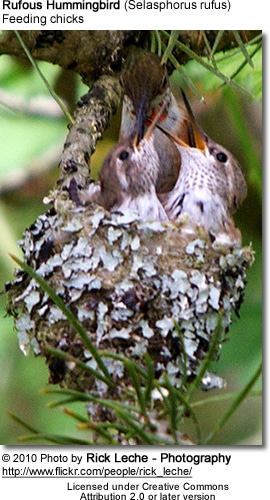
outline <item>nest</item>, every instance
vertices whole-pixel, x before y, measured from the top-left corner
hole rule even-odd
[[[8,284],[8,312],[14,315],[21,349],[26,354],[32,346],[36,354],[46,357],[50,371],[50,382],[102,397],[121,399],[132,383],[121,356],[134,361],[141,369],[146,367],[146,356],[151,359],[155,378],[162,384],[167,379],[174,388],[182,387],[197,375],[208,352],[218,327],[218,338],[213,351],[213,359],[218,359],[223,341],[231,323],[233,313],[237,314],[242,303],[246,280],[246,272],[253,262],[253,251],[250,247],[239,248],[214,245],[202,227],[198,227],[191,235],[185,229],[185,219],[177,223],[138,220],[131,214],[109,213],[99,206],[77,206],[70,199],[66,199],[38,218],[24,234],[19,244],[23,251],[25,260],[54,290],[82,325],[91,341],[98,351],[107,370],[115,384],[113,391],[103,380],[80,368],[79,364],[61,360],[47,351],[48,345],[71,355],[99,372],[100,368],[95,358],[86,347],[82,339],[63,313],[36,281],[23,271],[18,270],[14,282]],[[224,381],[215,374],[206,372],[201,382],[203,388],[221,387]],[[94,418],[100,418],[92,407]]]

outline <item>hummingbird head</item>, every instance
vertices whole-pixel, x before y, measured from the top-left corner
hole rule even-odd
[[[126,198],[134,199],[139,196],[155,191],[154,187],[158,174],[159,162],[157,153],[154,147],[153,131],[159,118],[163,111],[163,105],[157,114],[155,119],[145,131],[144,120],[144,109],[143,104],[140,107],[135,126],[135,130],[130,138],[122,141],[113,147],[105,159],[100,171],[99,176],[101,191],[101,203],[106,209],[110,210],[115,207],[121,206]]]
[[[226,185],[229,209],[230,213],[236,212],[236,210],[244,200],[247,194],[247,187],[244,175],[241,166],[231,152],[226,149],[206,136],[206,150],[205,155],[218,173],[219,172],[220,177],[224,177],[224,184]]]
[[[163,132],[174,140],[176,144],[187,151],[190,149],[189,157],[192,158],[194,149],[203,155],[201,164],[205,166],[208,162],[209,168],[209,177],[214,178],[217,186],[222,186],[228,209],[230,213],[234,212],[246,197],[247,189],[245,179],[240,165],[233,155],[226,149],[214,141],[202,130],[195,117],[186,95],[182,89],[183,99],[186,107],[189,119],[189,137],[187,143],[174,135],[159,124],[157,125]],[[193,163],[190,160],[190,165]]]
[[[166,99],[169,94],[165,92],[169,89],[168,77],[165,64],[162,64],[160,58],[156,55],[152,53],[141,50],[134,53],[127,59],[126,64],[120,78],[120,82],[122,86],[124,94],[129,98],[132,104],[133,112],[137,116],[140,109],[145,121],[149,117],[154,119],[160,107]],[[164,107],[164,117],[166,114],[166,110]],[[160,119],[164,118],[160,116]]]
[[[247,191],[246,182],[241,167],[235,157],[226,149],[211,139],[200,127],[196,120],[186,95],[182,89],[183,98],[189,116],[191,129],[190,138],[191,146],[197,148],[203,153],[215,170],[219,178],[223,178],[223,182],[226,187],[228,200],[229,210],[230,212],[234,212],[246,197]]]

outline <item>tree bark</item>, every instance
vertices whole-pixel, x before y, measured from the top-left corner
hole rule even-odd
[[[80,101],[74,116],[74,123],[71,127],[63,148],[63,152],[60,161],[61,176],[58,182],[58,187],[69,189],[71,179],[75,179],[78,190],[86,190],[90,182],[89,169],[90,158],[95,149],[97,140],[101,139],[103,131],[109,126],[111,116],[116,110],[119,104],[121,95],[121,90],[119,80],[113,76],[109,75],[104,75],[95,82],[92,88]]]
[[[116,30],[58,30],[54,31],[48,30],[20,30],[20,35],[34,58],[57,64],[66,69],[71,69],[80,74],[84,83],[90,86],[92,81],[97,79],[101,74],[120,70],[122,61],[130,50],[136,47],[150,48],[151,32],[147,30],[142,31]],[[182,30],[179,35],[179,40],[198,55],[203,56],[207,54],[205,39],[201,30]],[[26,56],[18,40],[14,31],[3,31],[0,40],[0,54],[7,54],[15,56],[24,61]],[[225,30],[220,38],[216,48],[217,51],[230,49],[238,45],[232,30]],[[238,32],[244,44],[256,37],[262,31],[256,30],[242,31]],[[219,31],[211,30],[203,32],[212,48],[215,43]],[[179,63],[183,64],[189,60],[190,56],[175,48],[174,53]],[[167,38],[161,35],[162,40],[167,44]]]

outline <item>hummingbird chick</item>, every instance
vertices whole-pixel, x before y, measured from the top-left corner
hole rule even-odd
[[[162,124],[165,128],[186,142],[188,141],[189,127],[189,120],[185,108],[180,105],[176,100],[170,88],[166,65],[161,63],[160,59],[157,55],[142,50],[132,54],[127,60],[120,79],[124,95],[119,140],[130,137],[133,131],[140,110],[144,127],[148,127],[151,121],[155,118],[163,105],[163,112],[160,114],[158,122]],[[173,141],[170,141],[157,127],[154,132],[154,147],[157,151],[159,162],[159,168],[156,183],[156,192],[161,193],[170,191],[176,183],[179,173],[180,164],[178,151]]]
[[[181,214],[187,214],[191,225],[198,224],[203,225],[213,239],[227,239],[237,244],[241,242],[241,235],[239,230],[235,228],[231,215],[235,212],[246,196],[247,190],[243,173],[239,164],[231,153],[208,137],[198,125],[185,95],[183,94],[190,120],[191,128],[191,137],[189,145],[162,127],[165,134],[174,139],[181,157],[181,169],[176,183],[171,192],[159,197],[170,220],[177,220]]]
[[[142,114],[140,110],[135,130],[131,137],[122,141],[113,147],[105,159],[99,174],[99,179],[100,187],[96,192],[94,200],[108,210],[126,213],[127,211],[136,213],[139,218],[146,220],[168,220],[166,213],[162,205],[157,196],[155,188],[159,165],[158,155],[154,147],[154,135],[153,133],[159,113],[140,141],[139,138],[142,134],[143,121],[141,120]]]

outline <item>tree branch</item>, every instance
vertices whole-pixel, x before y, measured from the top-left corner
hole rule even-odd
[[[129,47],[131,44],[143,46],[149,36],[149,31],[94,30],[90,31],[86,30],[56,30],[58,31],[21,30],[19,33],[24,42],[35,59],[42,60],[57,64],[66,69],[71,69],[80,74],[84,83],[89,86],[102,74],[111,70],[119,70],[121,66],[121,62],[122,52],[125,47]],[[21,60],[25,60],[26,56],[18,40],[14,31],[3,31],[0,40],[0,54],[7,54],[15,56]]]
[[[94,151],[96,146],[96,142],[100,139],[103,132],[109,125],[111,116],[116,110],[119,104],[121,95],[121,90],[119,80],[114,76],[104,75],[97,80],[90,91],[83,97],[79,103],[74,117],[75,122],[70,128],[69,133],[65,142],[63,152],[60,161],[61,176],[58,182],[58,189],[69,188],[71,178],[75,179],[77,186],[81,189],[86,189],[90,182],[89,167],[90,157]]]
[[[71,69],[80,74],[84,83],[90,86],[92,81],[97,79],[101,74],[110,70],[120,70],[122,61],[129,50],[133,50],[134,46],[149,48],[150,44],[150,31],[108,30],[98,30],[94,31],[82,30],[58,30],[54,31],[48,30],[20,30],[20,35],[34,58],[57,64],[66,69]],[[206,46],[202,30],[181,30],[178,39],[198,55],[206,56]],[[0,54],[9,54],[24,60],[26,57],[14,31],[3,31],[0,40]],[[216,51],[224,51],[239,46],[232,31],[225,29],[216,47]],[[243,30],[238,32],[244,44],[251,40],[262,32],[259,30]],[[204,32],[211,48],[215,44],[219,30],[210,30]],[[191,58],[179,49],[174,49],[174,54],[180,64],[187,62]],[[162,40],[167,44],[168,40],[162,35]]]

